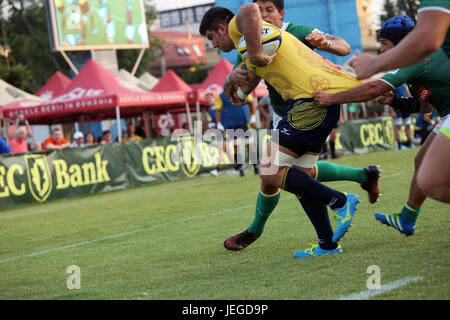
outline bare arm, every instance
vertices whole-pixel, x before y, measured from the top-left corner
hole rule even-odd
[[[324,92],[314,92],[313,95],[315,100],[319,105],[324,106],[328,106],[336,104],[350,103],[353,102],[363,102],[371,100],[381,95],[386,92],[393,90],[388,84],[380,80],[369,82],[355,88],[337,93],[333,94],[328,93]]]
[[[221,122],[221,110],[216,110],[215,113],[216,118],[216,122],[219,123]]]
[[[254,3],[242,5],[236,15],[236,28],[242,33],[245,38],[248,52],[249,62],[259,67],[263,67],[269,64],[274,56],[265,55],[262,51],[262,40],[261,35],[262,23],[262,19],[258,5]]]
[[[261,77],[252,72],[248,70],[240,70],[241,74],[246,74],[239,80],[235,80],[232,76],[233,72],[238,69],[234,69],[229,75],[225,81],[224,86],[224,91],[227,97],[231,100],[233,104],[237,105],[241,105],[245,102],[236,97],[236,92],[239,87],[242,90],[244,94],[248,95],[257,87],[261,80]]]
[[[419,62],[427,57],[442,46],[446,33],[450,25],[450,15],[443,12],[433,10],[420,12],[418,18],[418,22],[415,28],[394,48],[385,52],[379,56],[375,56],[366,54],[360,55],[348,62],[354,69],[358,79],[363,79],[368,78],[374,74],[380,72],[408,66]]]
[[[251,81],[252,75],[250,71],[246,70],[243,69],[244,65],[245,65],[243,61],[240,65],[230,72],[225,80],[223,87],[224,87],[224,91],[227,97],[231,98],[234,94],[237,88],[241,86],[245,86],[248,81]]]
[[[257,98],[255,97],[253,97],[252,101],[247,103],[247,104],[249,108],[250,117],[249,122],[252,127],[255,128],[257,127],[256,119],[257,105],[257,101],[256,103]]]
[[[351,48],[349,44],[342,38],[328,34],[326,36],[319,32],[313,32],[308,35],[305,39],[318,49],[324,51],[340,56],[346,56],[351,52]]]

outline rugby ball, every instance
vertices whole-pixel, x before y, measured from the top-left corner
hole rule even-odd
[[[272,25],[268,24],[262,24],[262,52],[268,55],[272,55],[277,52],[281,44],[282,38],[280,29]],[[243,58],[247,58],[248,54],[246,42],[243,35],[238,42],[238,50],[240,54]]]

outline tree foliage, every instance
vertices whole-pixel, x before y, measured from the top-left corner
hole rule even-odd
[[[8,61],[0,55],[0,75],[2,79],[17,87],[30,92],[35,92],[45,84],[55,71],[59,71],[69,76],[70,68],[60,53],[51,51],[44,5],[44,0],[0,0],[0,6],[8,9],[8,13],[3,15],[1,22],[4,22],[6,36],[6,40],[0,31],[0,44],[7,43],[11,50]],[[131,72],[139,54],[139,50],[117,50],[119,68],[124,68]],[[138,69],[137,75],[147,70],[150,63],[156,57],[153,49],[161,46],[163,41],[150,36],[150,49],[146,50]],[[157,16],[157,12],[153,5],[151,0],[144,0],[147,22],[150,26]]]
[[[408,15],[416,24],[417,16],[417,11],[419,7],[420,0],[385,0],[383,7],[385,13],[380,16],[381,23],[383,23],[389,19],[395,16],[402,15]]]
[[[17,1],[9,0],[3,0],[1,6],[8,5],[9,11],[5,23],[7,42],[11,50],[10,55],[8,58],[10,67],[14,70],[5,73],[14,74],[15,76],[9,78],[11,84],[24,90],[28,90],[34,92],[40,88],[56,70],[67,73],[68,69],[65,64],[64,59],[56,53],[51,52],[44,9],[42,1],[32,0],[21,0]],[[4,67],[8,68],[5,59],[1,59],[0,64]],[[20,70],[24,71],[21,74],[16,73]],[[2,35],[2,43],[6,42]],[[32,77],[29,76],[31,72]]]

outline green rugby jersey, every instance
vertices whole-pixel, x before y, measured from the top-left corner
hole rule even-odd
[[[412,95],[430,103],[434,106],[439,113],[441,117],[445,116],[450,113],[450,60],[441,48],[429,56],[428,62],[422,61],[414,65],[392,71],[384,75],[380,80],[390,85],[393,89],[405,83],[407,84]]]
[[[285,30],[293,35],[302,42],[310,48],[312,49],[316,48],[310,44],[305,38],[308,35],[317,29],[311,26],[303,25],[298,25],[291,23],[287,23],[287,26]],[[274,112],[278,114],[279,116],[283,116],[285,112],[284,106],[284,102],[281,96],[270,84],[266,82],[269,94],[270,102],[273,108]],[[235,65],[235,69],[241,62],[242,64],[242,59],[240,55],[238,54]]]
[[[418,11],[419,13],[423,11],[434,10],[445,12],[445,13],[450,14],[450,0],[422,0],[419,7]],[[442,48],[447,55],[449,58],[450,56],[450,29],[448,29]]]

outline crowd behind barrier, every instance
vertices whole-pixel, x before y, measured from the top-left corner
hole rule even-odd
[[[169,181],[190,178],[200,175],[213,175],[212,171],[217,168],[220,151],[210,140],[206,140],[200,135],[200,141],[196,141],[195,135],[188,135],[182,138],[182,148],[179,149],[181,139],[172,137],[161,137],[118,142],[107,141],[108,137],[99,143],[77,147],[64,147],[37,151],[33,150],[26,153],[0,155],[0,208],[6,208],[26,203],[44,202],[52,200],[77,197],[82,195],[113,190],[121,190],[160,181]],[[384,117],[350,120],[344,122],[339,128],[336,140],[336,151],[343,156],[355,153],[363,153],[380,150],[395,150],[394,123],[391,116]],[[270,139],[271,129],[256,129],[258,155],[262,155],[261,151]],[[234,168],[226,154],[222,152],[222,160],[224,171]],[[190,153],[189,161],[178,161],[173,157],[182,150],[181,158]],[[248,157],[243,167],[246,170],[251,170],[251,164]]]

